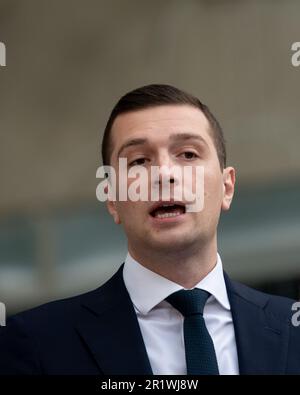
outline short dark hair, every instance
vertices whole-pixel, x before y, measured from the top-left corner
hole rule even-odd
[[[121,114],[153,107],[165,105],[189,105],[200,109],[207,119],[209,123],[221,168],[223,169],[226,165],[226,152],[225,141],[222,129],[219,123],[208,107],[197,98],[192,95],[173,86],[162,84],[153,84],[138,88],[124,95],[116,104],[111,113],[104,131],[102,146],[102,155],[103,165],[109,165],[112,152],[111,131],[115,119]]]

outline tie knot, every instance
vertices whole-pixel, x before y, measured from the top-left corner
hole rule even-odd
[[[207,300],[211,293],[201,289],[195,288],[191,290],[185,290],[183,289],[175,292],[166,298],[167,301],[185,317],[192,315],[199,314],[203,315],[204,306]]]

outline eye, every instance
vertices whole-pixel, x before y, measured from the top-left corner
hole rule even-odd
[[[141,157],[141,158],[136,159],[128,164],[130,165],[128,166],[143,165],[144,165],[146,161],[146,158]]]
[[[183,154],[184,158],[185,159],[190,160],[198,158],[198,155],[192,151],[186,151],[181,154],[179,155],[182,156]]]

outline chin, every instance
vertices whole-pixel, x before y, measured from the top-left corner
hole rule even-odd
[[[151,244],[151,248],[154,249],[163,250],[167,252],[176,252],[174,251],[180,252],[186,248],[187,248],[195,242],[193,238],[193,240],[191,240],[190,235],[179,234],[175,235],[174,233],[170,232],[169,234],[163,235],[157,235],[157,237],[153,238]]]

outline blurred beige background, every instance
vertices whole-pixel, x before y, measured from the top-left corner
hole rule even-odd
[[[26,308],[54,298],[72,295],[98,286],[117,269],[125,257],[126,241],[120,229],[114,226],[103,205],[96,200],[96,169],[101,164],[100,153],[102,132],[112,107],[121,95],[134,88],[151,83],[169,83],[195,94],[210,107],[220,121],[226,134],[229,163],[237,168],[238,180],[236,198],[231,212],[222,217],[219,235],[219,248],[225,268],[233,277],[266,290],[295,297],[299,297],[300,281],[300,176],[300,113],[300,69],[291,65],[291,43],[300,40],[299,1],[249,0],[84,0],[0,0],[0,41],[6,44],[6,67],[0,67],[0,300],[5,302],[11,312]]]

